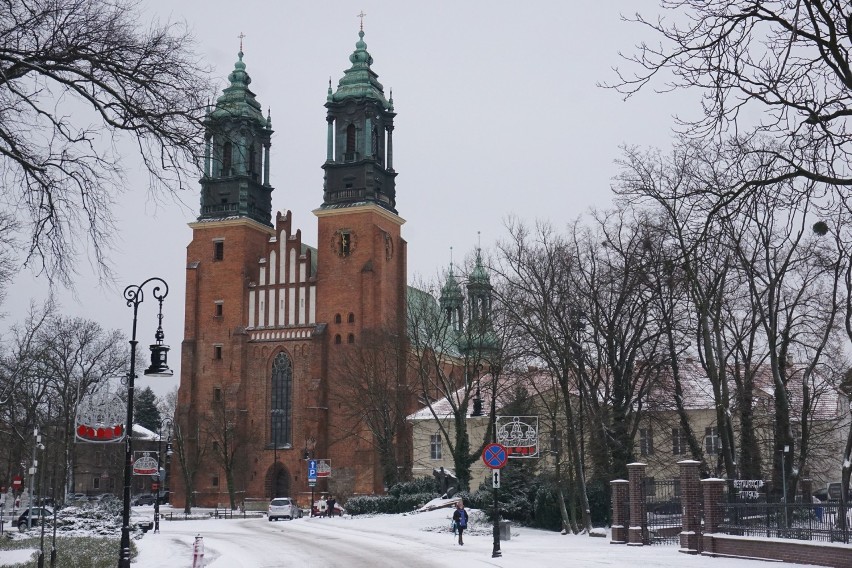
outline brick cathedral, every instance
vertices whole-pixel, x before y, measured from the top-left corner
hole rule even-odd
[[[252,90],[241,50],[229,84],[207,114],[200,211],[187,252],[185,324],[175,438],[181,456],[173,456],[169,476],[175,506],[185,505],[189,477],[197,506],[227,503],[229,482],[240,498],[289,495],[307,504],[306,456],[331,460],[332,481],[320,480],[317,490],[333,490],[336,482],[351,494],[382,492],[383,479],[377,451],[336,408],[352,376],[342,371],[363,337],[376,333],[405,338],[406,314],[406,243],[401,236],[402,219],[396,209],[392,143],[394,109],[374,71],[362,30],[346,71],[334,91],[329,83],[326,105],[328,138],[322,197],[313,213],[319,218],[315,248],[304,243],[290,211],[272,216],[270,171],[272,125]],[[400,463],[410,463],[410,450],[400,442]]]

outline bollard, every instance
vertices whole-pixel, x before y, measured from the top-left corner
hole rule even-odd
[[[204,552],[203,537],[199,535],[195,537],[195,541],[193,549],[193,557],[192,568],[203,568],[204,564]]]

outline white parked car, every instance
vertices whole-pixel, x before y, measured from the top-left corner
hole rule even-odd
[[[302,514],[301,510],[291,498],[287,497],[277,497],[270,502],[268,508],[268,520],[271,521],[281,518],[290,519],[300,518]]]

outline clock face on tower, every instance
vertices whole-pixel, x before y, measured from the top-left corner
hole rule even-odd
[[[353,231],[346,229],[339,229],[332,235],[331,244],[332,251],[341,257],[348,257],[354,252],[356,244],[356,236]]]

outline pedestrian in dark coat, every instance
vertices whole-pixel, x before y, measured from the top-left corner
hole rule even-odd
[[[463,546],[463,531],[467,528],[468,515],[461,500],[456,503],[456,509],[453,514],[453,520],[458,531],[458,544]]]
[[[328,507],[328,516],[332,518],[335,514],[336,499],[333,496],[328,499],[327,503]]]

